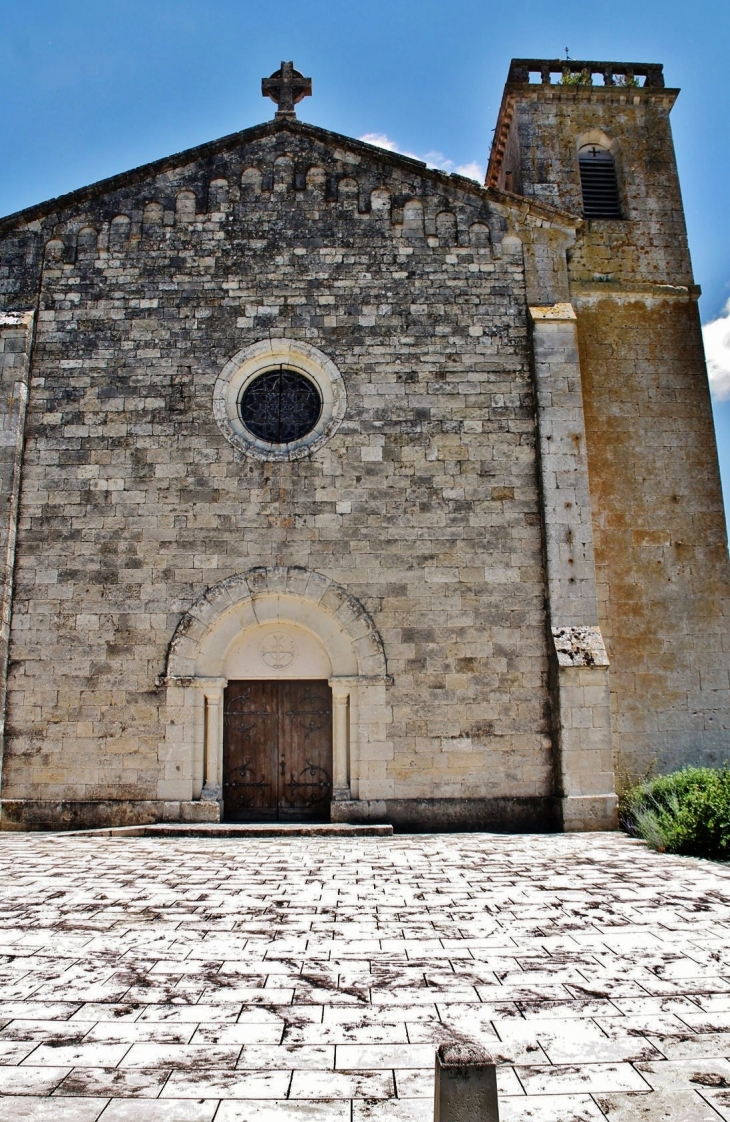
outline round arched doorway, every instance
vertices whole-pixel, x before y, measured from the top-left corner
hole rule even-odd
[[[375,742],[372,733],[374,715],[379,729],[387,722],[385,699],[386,669],[382,643],[373,622],[361,604],[327,577],[301,569],[257,569],[214,586],[182,618],[170,645],[166,678],[168,693],[168,738],[190,775],[192,798],[218,802],[227,821],[329,820],[331,801],[343,803],[358,799],[362,766]]]

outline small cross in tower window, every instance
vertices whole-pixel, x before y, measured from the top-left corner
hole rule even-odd
[[[312,96],[312,80],[303,76],[300,72],[293,68],[293,62],[282,62],[279,70],[275,72],[268,78],[262,79],[262,95],[270,97],[277,105],[276,118],[296,118],[294,106],[306,96]]]

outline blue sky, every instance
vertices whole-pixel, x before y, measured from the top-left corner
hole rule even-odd
[[[525,0],[519,5],[483,0],[254,0],[0,0],[0,215],[120,171],[270,118],[274,106],[260,95],[260,80],[287,58],[314,80],[314,95],[299,108],[302,119],[354,137],[378,133],[409,152],[447,167],[484,167],[510,57],[560,57],[568,46],[572,57],[664,63],[667,85],[683,87],[672,117],[696,277],[703,289],[702,321],[717,321],[708,335],[716,395],[715,414],[727,507],[730,499],[730,344],[730,311],[722,317],[730,295],[730,211],[727,184],[730,179],[730,85],[726,80],[730,14],[728,0],[561,0]]]

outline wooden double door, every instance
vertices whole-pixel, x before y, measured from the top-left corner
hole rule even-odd
[[[229,681],[224,696],[223,764],[224,817],[230,821],[328,821],[332,791],[332,694],[328,682],[321,680]]]

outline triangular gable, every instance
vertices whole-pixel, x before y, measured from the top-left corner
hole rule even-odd
[[[382,164],[429,180],[450,190],[454,190],[521,211],[558,225],[573,227],[582,219],[545,204],[490,187],[483,187],[467,177],[430,168],[422,161],[296,120],[272,120],[143,165],[29,207],[0,219],[0,236],[16,228],[61,212],[67,212],[96,199],[201,161],[207,161],[278,133],[287,132]]]

